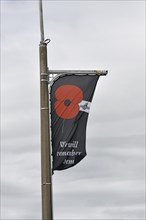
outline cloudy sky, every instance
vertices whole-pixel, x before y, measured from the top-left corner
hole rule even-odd
[[[53,177],[53,192],[54,220],[60,220],[93,220],[114,220],[141,220],[145,219],[144,197],[145,193],[145,160],[144,137],[145,130],[144,126],[145,84],[145,62],[144,39],[145,28],[144,19],[144,1],[52,1],[46,0],[44,3],[45,37],[51,39],[48,48],[48,65],[50,69],[108,69],[109,73],[106,77],[100,77],[94,97],[90,113],[87,130],[87,157],[75,167],[61,172],[56,171]],[[40,139],[39,83],[39,54],[38,49],[40,38],[38,7],[38,0],[24,0],[1,0],[1,7],[1,129],[1,194],[2,198],[1,220],[41,220],[41,215]]]

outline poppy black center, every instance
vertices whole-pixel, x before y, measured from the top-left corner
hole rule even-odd
[[[64,101],[64,105],[67,106],[69,106],[71,102],[68,98],[67,100]]]

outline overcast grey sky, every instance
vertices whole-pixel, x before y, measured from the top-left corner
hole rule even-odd
[[[145,61],[144,38],[145,30],[144,9],[145,1],[51,1],[45,0],[44,5],[45,33],[46,38],[50,38],[51,42],[48,46],[48,64],[50,69],[108,69],[109,73],[106,77],[100,77],[96,90],[90,112],[87,130],[87,157],[74,167],[64,171],[54,173],[53,180],[54,220],[88,219],[119,220],[145,220],[145,147],[144,143],[145,131],[144,123],[145,113],[144,109],[145,101]],[[22,0],[1,0],[1,7],[1,120],[1,165],[2,169],[1,176],[1,193],[2,199],[1,216],[2,220],[41,220],[41,189],[40,166],[40,131],[39,98],[39,55],[38,48],[40,39],[39,26],[38,1]]]

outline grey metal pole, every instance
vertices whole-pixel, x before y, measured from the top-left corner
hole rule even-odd
[[[43,16],[43,11],[42,0],[39,0],[39,5],[40,19],[40,28],[41,38],[41,42],[45,41],[44,40],[44,29]]]
[[[42,193],[42,220],[53,220],[52,199],[52,177],[51,160],[50,139],[50,128],[49,111],[49,107],[48,86],[48,77],[47,68],[48,70],[47,63],[47,45],[44,40],[43,16],[42,5],[42,0],[39,0],[40,16],[41,41],[39,46],[40,64],[40,100],[41,120],[41,173]]]

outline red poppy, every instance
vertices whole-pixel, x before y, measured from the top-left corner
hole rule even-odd
[[[65,86],[60,86],[55,92],[55,98],[58,100],[55,103],[55,110],[58,116],[64,119],[71,119],[73,118],[77,115],[79,111],[79,107],[80,106],[77,104],[81,102],[83,98],[83,94],[82,90],[78,87],[73,85],[63,85]]]

